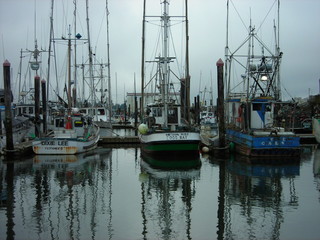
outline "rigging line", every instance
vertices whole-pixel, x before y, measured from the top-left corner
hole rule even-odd
[[[272,9],[277,1],[278,0],[274,0],[274,1],[268,12],[263,20],[260,25],[258,29],[257,28],[257,32],[258,32],[264,23],[267,17],[270,13]]]
[[[173,39],[171,28],[169,30],[171,38],[172,46],[174,53],[175,56],[177,56],[177,55],[174,42]],[[175,57],[176,61],[177,67],[180,78],[181,76],[181,70],[179,66],[179,60],[176,58]]]
[[[281,84],[281,85],[284,89],[287,94],[293,99],[292,95],[291,95],[282,83]]]
[[[100,27],[98,32],[98,36],[97,37],[95,46],[99,45],[98,44],[98,40],[99,40],[102,29],[102,25],[105,20],[106,13],[105,10],[101,20]]]
[[[248,27],[246,25],[241,17],[241,16],[235,6],[232,0],[230,1],[235,10],[238,15],[238,16],[240,19],[243,25],[247,31],[249,31]]]

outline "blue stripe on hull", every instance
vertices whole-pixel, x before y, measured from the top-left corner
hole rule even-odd
[[[296,157],[300,156],[300,138],[296,136],[279,136],[275,135],[267,136],[255,136],[228,129],[226,132],[226,136],[229,141],[235,143],[235,151],[247,156],[262,157],[284,157],[282,156],[291,157]]]

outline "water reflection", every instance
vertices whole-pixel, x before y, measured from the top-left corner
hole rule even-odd
[[[0,238],[28,239],[317,239],[320,233],[318,229],[320,205],[319,191],[320,187],[319,167],[320,149],[306,152],[299,163],[283,165],[261,165],[244,163],[232,158],[225,161],[209,158],[201,158],[202,167],[185,170],[163,170],[152,167],[141,158],[139,148],[130,148],[126,149],[97,149],[91,153],[75,156],[39,156],[19,162],[0,162]]]
[[[78,155],[42,156],[38,155],[28,161],[21,163],[10,163],[6,164],[7,177],[5,183],[1,183],[1,209],[6,207],[7,225],[7,238],[11,239],[15,238],[19,239],[23,239],[26,232],[30,238],[49,239],[55,239],[94,238],[96,234],[96,227],[100,211],[107,211],[111,214],[111,208],[108,196],[113,191],[102,191],[97,188],[106,189],[112,185],[106,186],[107,181],[101,182],[98,178],[103,178],[108,179],[108,170],[110,158],[110,150],[97,149],[93,152]],[[17,232],[13,231],[14,220],[21,229]],[[19,221],[15,220],[13,213],[19,216]],[[20,177],[19,181],[13,182],[14,177]],[[91,204],[98,201],[100,201],[96,204]]]
[[[299,201],[295,188],[295,179],[300,173],[300,165],[296,163],[288,165],[259,165],[245,163],[248,161],[238,161],[231,156],[229,161],[220,163],[219,188],[219,208],[218,212],[219,216],[218,225],[218,239],[279,239],[281,224],[284,222],[283,209],[289,207],[293,209],[298,209]],[[285,188],[283,184],[289,184]],[[241,237],[237,234],[241,232]]]
[[[141,172],[139,177],[141,184],[141,211],[143,222],[143,229],[142,231],[143,239],[179,239],[191,239],[191,217],[192,203],[196,192],[195,181],[200,179],[200,168],[185,170],[164,170],[153,168],[145,161],[145,157],[143,157],[141,163]]]

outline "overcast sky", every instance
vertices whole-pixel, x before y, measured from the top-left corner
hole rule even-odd
[[[292,97],[306,97],[310,94],[319,94],[320,64],[319,58],[320,52],[320,0],[281,0],[280,5],[280,46],[283,56],[281,68],[282,92],[284,99],[288,99]],[[209,89],[213,86],[214,97],[216,97],[216,63],[220,57],[224,61],[224,50],[226,42],[226,0],[189,0],[189,17],[191,94],[192,98],[205,88]],[[143,0],[109,0],[110,54],[112,90],[113,101],[123,102],[125,92],[134,92],[134,75],[136,76],[137,90],[140,90],[141,71],[141,48]],[[12,88],[16,93],[18,88],[18,75],[20,56],[20,50],[33,50],[35,35],[40,49],[47,50],[49,42],[50,10],[50,0],[0,0],[0,21],[1,45],[0,56],[3,61],[7,59],[11,64],[12,70]],[[253,25],[258,27],[262,24],[259,36],[267,41],[271,49],[273,42],[273,21],[276,17],[276,8],[273,7],[275,0],[232,0],[230,4],[230,48],[235,50],[245,37],[251,15]],[[89,11],[91,44],[98,60],[102,62],[107,62],[106,53],[106,17],[105,0],[89,0]],[[54,25],[55,37],[68,36],[68,26],[73,24],[73,0],[55,0],[54,18]],[[78,4],[77,30],[82,36],[87,37],[86,29],[85,0],[77,0]],[[147,0],[147,15],[159,15],[161,11],[160,0]],[[182,15],[184,10],[182,6],[183,0],[170,0],[170,15]],[[45,78],[46,72],[47,55],[43,53],[41,58],[42,66],[41,78]],[[79,57],[85,50],[87,45],[83,44],[78,47]],[[60,66],[65,64],[65,59],[62,55],[59,61]],[[24,59],[24,65],[28,60]],[[3,75],[1,67],[1,79]],[[2,79],[0,85],[4,85]],[[147,30],[152,28],[148,26]]]

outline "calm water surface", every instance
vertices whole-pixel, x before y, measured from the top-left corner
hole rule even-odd
[[[232,159],[222,162],[201,156],[202,164],[200,168],[187,171],[164,171],[153,169],[140,158],[140,148],[114,149],[99,148],[93,152],[76,156],[36,156],[14,163],[0,162],[0,191],[1,195],[0,212],[0,239],[7,239],[170,239],[320,239],[320,150],[305,150],[299,164],[281,166],[253,165],[240,163]]]

